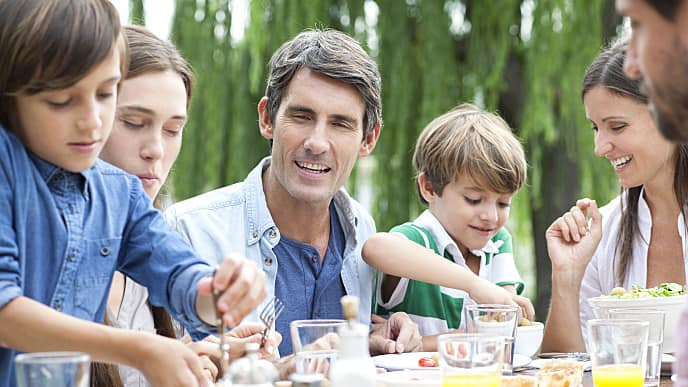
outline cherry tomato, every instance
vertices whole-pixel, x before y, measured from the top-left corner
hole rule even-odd
[[[437,367],[437,363],[436,362],[433,358],[429,357],[423,357],[419,359],[418,364],[421,367]]]

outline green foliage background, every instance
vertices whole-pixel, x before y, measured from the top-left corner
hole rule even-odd
[[[433,118],[465,100],[500,113],[523,141],[529,161],[529,184],[515,198],[509,225],[515,235],[517,263],[530,286],[529,295],[536,300],[539,319],[544,319],[549,300],[551,270],[544,242],[544,229],[579,197],[590,196],[604,204],[618,192],[616,179],[608,163],[594,156],[591,131],[581,103],[580,88],[583,73],[602,45],[616,35],[620,21],[610,0],[308,0],[251,0],[244,38],[235,42],[230,35],[232,10],[230,0],[177,0],[171,37],[195,69],[196,83],[182,151],[174,170],[173,189],[177,200],[241,180],[270,149],[258,132],[256,106],[263,94],[269,56],[279,45],[307,27],[333,28],[345,31],[360,40],[379,64],[383,80],[383,131],[369,168],[358,167],[348,184],[354,195],[364,187],[372,189],[372,212],[380,231],[416,216],[422,209],[415,195],[411,157],[417,133]],[[144,23],[143,0],[131,0],[132,22]]]

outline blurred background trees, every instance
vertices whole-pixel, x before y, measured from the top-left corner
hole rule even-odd
[[[263,95],[269,55],[282,43],[306,28],[336,28],[356,37],[379,63],[383,81],[383,132],[372,157],[360,160],[347,188],[370,208],[380,231],[415,217],[422,209],[415,193],[411,156],[418,132],[433,118],[461,102],[471,102],[502,115],[522,140],[530,163],[528,185],[515,198],[508,226],[515,235],[515,252],[520,269],[528,285],[527,295],[534,299],[540,321],[545,319],[550,296],[551,271],[543,233],[551,222],[584,195],[605,203],[618,193],[616,177],[607,161],[594,156],[592,126],[587,122],[579,94],[584,71],[601,47],[621,31],[621,19],[615,14],[612,0],[307,0],[250,0],[243,10],[245,28],[241,37],[231,35],[233,14],[243,2],[227,0],[174,0],[175,11],[170,38],[194,66],[196,81],[189,122],[186,127],[183,148],[173,175],[173,190],[176,201],[243,179],[260,159],[269,154],[269,146],[258,132],[256,104]],[[130,21],[145,25],[144,0],[130,0]]]

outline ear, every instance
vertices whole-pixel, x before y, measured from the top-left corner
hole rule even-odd
[[[368,156],[374,149],[379,138],[381,130],[381,124],[378,122],[375,126],[366,136],[363,140],[359,152],[359,156],[362,157]]]
[[[417,178],[418,189],[421,195],[428,203],[432,203],[437,195],[434,191],[431,181],[429,180],[424,172],[421,172]]]
[[[273,128],[269,114],[267,110],[267,105],[268,99],[264,95],[259,102],[257,107],[259,119],[259,126],[261,135],[265,138],[269,140],[273,139]]]

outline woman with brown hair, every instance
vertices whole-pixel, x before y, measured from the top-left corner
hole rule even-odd
[[[570,210],[555,221],[546,232],[548,250],[552,264],[552,300],[541,351],[585,352],[585,322],[593,317],[587,298],[608,294],[616,287],[623,287],[628,290],[631,286],[654,287],[667,282],[686,284],[686,204],[688,200],[688,144],[677,145],[665,139],[658,130],[647,105],[648,98],[641,89],[639,80],[630,79],[622,72],[627,43],[621,42],[602,52],[590,66],[584,78],[582,94],[587,116],[592,125],[596,155],[607,158],[619,179],[622,191],[619,196],[598,210],[596,201],[581,198]]]
[[[193,75],[191,67],[172,44],[157,37],[153,33],[141,26],[125,26],[123,31],[127,39],[130,53],[129,69],[122,83],[113,130],[100,155],[101,159],[121,168],[139,178],[147,194],[159,210],[162,206],[164,187],[171,169],[179,154],[191,96]],[[173,338],[181,336],[181,329],[175,329],[175,325],[165,309],[153,305],[149,299],[146,288],[117,271],[114,276],[108,302],[106,322],[115,327],[140,331],[146,331]],[[149,385],[142,374],[133,368],[119,366],[119,374],[113,371],[115,367],[101,364],[94,367],[92,386],[124,385],[128,387]],[[241,357],[245,342],[260,342],[260,333],[264,328],[261,324],[247,323],[229,333],[232,353],[231,358]],[[218,372],[219,346],[216,338],[210,336],[205,340],[188,344],[203,358],[205,370],[215,379]],[[270,347],[280,340],[275,334],[263,355],[271,355]]]

